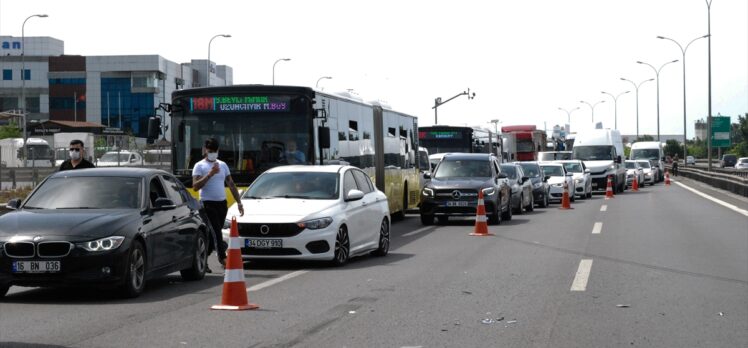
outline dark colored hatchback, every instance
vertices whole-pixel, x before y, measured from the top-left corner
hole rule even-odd
[[[737,156],[733,154],[725,154],[720,161],[720,167],[723,168],[734,168],[737,162]]]
[[[511,219],[511,192],[506,179],[506,174],[502,173],[497,160],[495,156],[488,154],[467,154],[455,153],[444,156],[435,169],[432,175],[425,173],[424,178],[430,180],[422,190],[420,213],[422,224],[427,225],[433,224],[435,216],[441,224],[448,221],[449,216],[476,216],[479,191],[483,193],[486,212],[490,224],[500,223],[502,217],[507,220]]]
[[[200,205],[174,176],[161,170],[133,168],[97,168],[53,173],[46,179],[23,201],[13,199],[7,204],[12,211],[0,217],[0,298],[6,294],[10,286],[27,286],[34,287],[93,284],[120,288],[125,297],[138,296],[143,290],[148,279],[179,271],[185,280],[199,280],[205,276],[207,262],[207,226],[200,216]]]

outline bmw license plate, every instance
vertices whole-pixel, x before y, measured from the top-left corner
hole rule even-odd
[[[61,271],[61,265],[60,261],[14,261],[12,264],[12,273],[57,273]]]
[[[596,182],[592,182],[591,187],[592,185],[593,190],[595,188],[597,188],[598,184]]]
[[[469,202],[465,201],[447,201],[447,202],[446,206],[451,207],[465,207],[469,205]]]
[[[275,248],[283,248],[283,243],[282,239],[245,239],[245,246],[251,248],[260,248],[264,249]]]

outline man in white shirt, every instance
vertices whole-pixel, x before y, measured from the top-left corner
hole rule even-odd
[[[227,246],[223,240],[221,231],[225,221],[228,208],[227,203],[224,185],[228,186],[234,198],[237,202],[240,216],[243,216],[244,212],[238,191],[233,181],[228,167],[225,162],[218,159],[219,142],[214,138],[209,138],[205,140],[203,151],[205,158],[194,165],[193,172],[193,189],[199,190],[200,195],[200,199],[204,207],[214,234],[213,243],[213,247],[217,250],[219,261],[225,268],[226,251]]]

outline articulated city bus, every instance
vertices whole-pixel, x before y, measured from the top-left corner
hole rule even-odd
[[[397,112],[378,102],[365,102],[350,93],[335,94],[320,92],[307,87],[252,85],[198,88],[173,92],[171,108],[172,162],[173,173],[189,187],[194,164],[203,158],[201,149],[206,137],[216,137],[221,145],[218,157],[227,163],[234,181],[240,186],[249,186],[257,176],[272,167],[290,164],[326,164],[347,163],[361,168],[371,176],[377,187],[387,195],[391,213],[403,213],[410,208],[416,208],[419,200],[419,176],[417,126],[417,117]],[[294,148],[298,151],[293,157],[289,155]]]
[[[467,127],[438,125],[437,126],[419,127],[419,138],[420,146],[425,147],[430,154],[454,152],[465,153],[487,153],[492,151],[489,142],[491,136],[488,131]]]

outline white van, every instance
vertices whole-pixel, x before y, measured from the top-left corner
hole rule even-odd
[[[128,166],[138,166],[143,165],[143,160],[140,154],[135,152],[125,151],[111,151],[104,154],[96,163],[96,167]]]
[[[584,161],[585,166],[591,171],[592,191],[605,191],[607,187],[607,177],[612,176],[614,192],[623,192],[626,188],[626,171],[625,167],[622,163],[622,159],[624,152],[620,131],[607,129],[589,129],[577,133],[575,139],[572,157],[575,159]]]
[[[630,154],[630,158],[633,160],[649,160],[652,164],[658,168],[656,182],[661,182],[664,178],[664,151],[661,143],[657,141],[646,141],[644,142],[637,142],[632,144]]]

